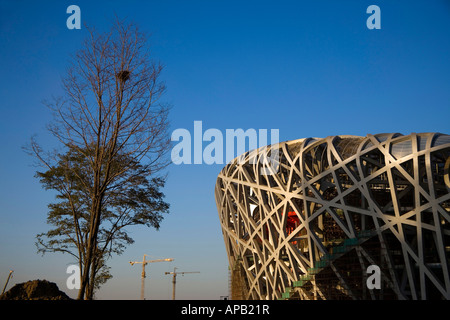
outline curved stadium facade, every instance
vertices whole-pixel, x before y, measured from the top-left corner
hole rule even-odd
[[[450,158],[450,136],[438,133],[414,133],[409,135],[393,134],[368,135],[364,137],[352,136],[331,136],[323,139],[309,138],[286,142],[245,153],[224,167],[216,180],[215,195],[231,273],[231,299],[450,299],[450,180],[449,176]],[[376,266],[380,272],[378,288],[368,285],[374,275],[369,272],[369,266]],[[270,165],[271,174],[260,174],[270,166],[266,156],[278,155],[276,165]]]

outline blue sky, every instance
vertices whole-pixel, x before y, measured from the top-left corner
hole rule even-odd
[[[67,30],[67,6],[77,4],[81,9],[82,22],[100,29],[107,29],[115,14],[138,24],[141,29],[152,34],[150,41],[154,58],[166,65],[162,77],[168,88],[164,100],[172,105],[170,117],[171,129],[184,128],[193,133],[194,121],[202,121],[203,129],[216,128],[225,134],[225,129],[279,129],[280,141],[343,134],[362,135],[386,132],[438,132],[449,133],[450,97],[450,2],[443,0],[417,1],[147,1],[1,1],[0,6],[0,151],[0,282],[2,287],[11,268],[15,274],[9,286],[32,279],[48,279],[72,296],[77,295],[65,287],[67,265],[74,262],[70,256],[57,254],[37,255],[34,243],[36,234],[47,230],[46,220],[47,204],[54,200],[54,194],[43,190],[34,176],[33,160],[20,149],[34,133],[45,147],[53,144],[44,127],[51,120],[50,113],[40,101],[61,94],[60,81],[72,53],[79,49],[87,30]],[[223,165],[170,165],[168,182],[164,191],[171,208],[159,231],[143,228],[129,228],[135,242],[124,253],[110,261],[113,278],[97,294],[98,299],[140,299],[140,266],[129,266],[128,261],[141,259],[144,253],[154,258],[175,258],[174,262],[154,263],[147,266],[146,295],[147,299],[171,299],[171,277],[163,273],[176,267],[181,271],[200,271],[200,273],[177,278],[177,299],[215,299],[228,294],[228,277],[227,260],[214,199],[215,180]],[[367,6],[377,4],[381,10],[381,30],[369,30],[366,26]]]

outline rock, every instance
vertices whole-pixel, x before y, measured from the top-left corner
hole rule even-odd
[[[14,285],[11,289],[0,296],[0,300],[72,300],[64,292],[60,291],[56,284],[52,282],[45,280],[33,280],[27,282]]]

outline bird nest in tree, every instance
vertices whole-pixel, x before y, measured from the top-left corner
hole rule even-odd
[[[117,78],[123,82],[127,81],[129,79],[130,75],[131,72],[127,70],[123,70],[119,72],[118,72],[116,76]]]

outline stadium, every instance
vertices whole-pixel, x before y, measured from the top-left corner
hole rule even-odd
[[[307,138],[285,142],[250,151],[236,158],[223,168],[218,176],[215,187],[215,198],[229,263],[231,299],[254,300],[290,299],[294,300],[395,299],[417,300],[450,299],[450,277],[449,273],[450,253],[450,135],[438,133],[414,133],[407,135],[389,133],[365,136],[331,136],[324,138]],[[379,271],[379,285],[375,287],[368,285],[372,276],[370,266],[375,266]]]

